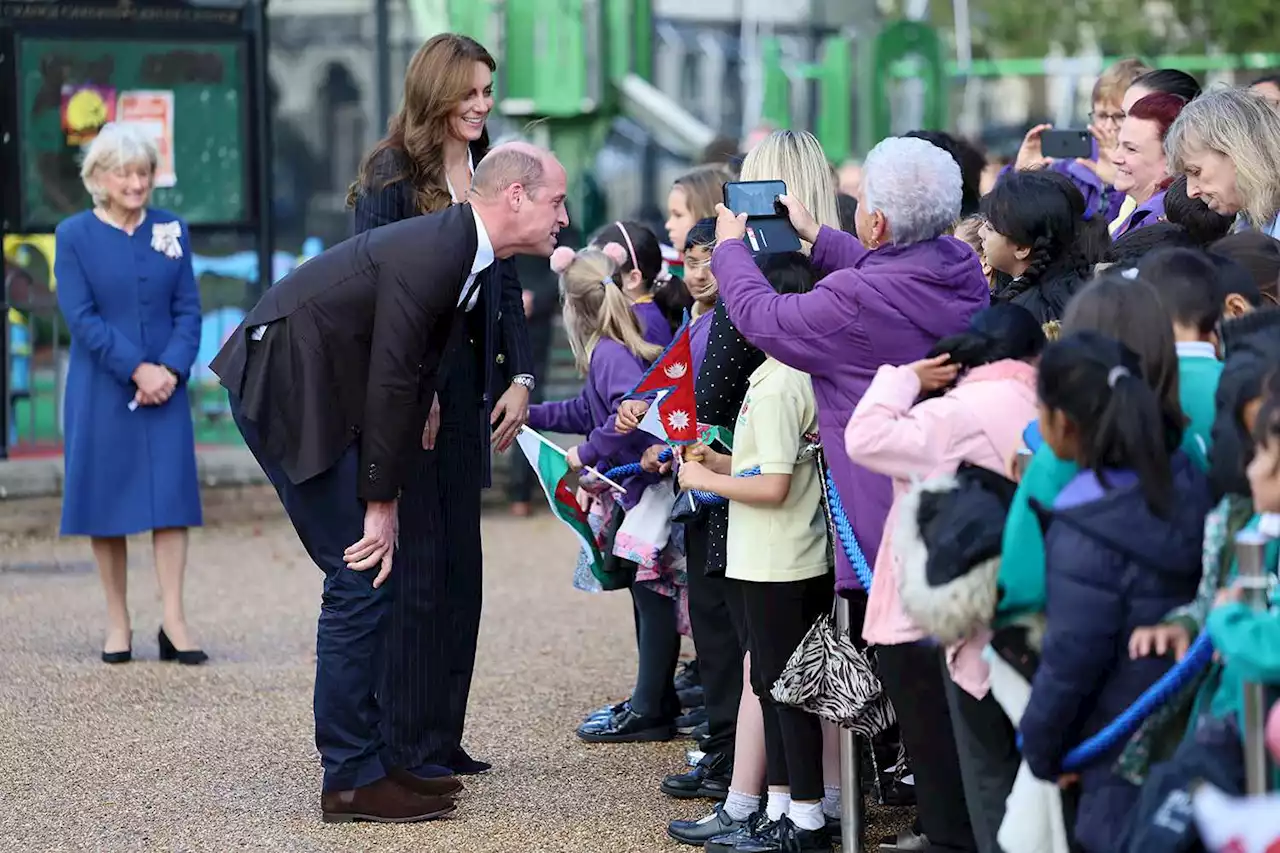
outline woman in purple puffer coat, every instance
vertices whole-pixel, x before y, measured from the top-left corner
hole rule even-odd
[[[891,480],[853,464],[839,448],[839,438],[880,365],[903,365],[923,358],[937,341],[965,329],[971,316],[989,305],[989,289],[977,256],[970,247],[946,234],[960,214],[962,183],[960,169],[948,153],[921,139],[889,138],[878,144],[866,158],[857,211],[857,237],[822,226],[794,199],[782,197],[800,238],[813,243],[812,262],[825,276],[809,294],[779,294],[766,282],[743,239],[745,220],[721,208],[712,265],[727,312],[741,334],[766,354],[811,375],[818,406],[820,433],[830,438],[827,464],[867,564],[874,564],[892,497]],[[935,850],[974,850],[946,705],[941,656],[933,644],[904,642],[879,647],[880,674],[895,707],[915,775],[922,828]],[[836,547],[838,592],[861,588],[842,547]]]

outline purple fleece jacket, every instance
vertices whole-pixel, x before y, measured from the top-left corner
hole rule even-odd
[[[1118,215],[1126,194],[1109,185],[1105,185],[1094,172],[1073,160],[1054,160],[1050,168],[1070,179],[1084,197],[1085,209],[1109,222]],[[1101,151],[1095,139],[1092,144],[1092,159],[1096,162]],[[1001,170],[998,180],[1012,172],[1014,167],[1010,164]]]
[[[1166,192],[1162,190],[1153,195],[1150,199],[1137,207],[1118,229],[1112,237],[1113,241],[1130,232],[1165,220],[1165,212],[1164,203]]]
[[[581,462],[602,472],[611,467],[638,461],[647,447],[662,443],[655,437],[638,430],[628,434],[619,434],[614,427],[617,407],[642,378],[646,365],[640,358],[612,339],[601,339],[592,353],[586,381],[579,396],[568,400],[536,404],[529,408],[528,425],[533,429],[588,437],[578,448]],[[628,491],[620,499],[625,509],[634,507],[647,487],[658,480],[658,475],[643,473],[619,482]]]
[[[940,338],[965,330],[972,315],[989,305],[989,289],[977,257],[969,246],[949,236],[901,247],[890,245],[870,252],[854,236],[823,226],[813,247],[812,262],[825,276],[809,294],[778,294],[767,282],[742,240],[722,241],[713,252],[712,267],[732,322],[744,337],[763,352],[811,376],[819,414],[819,426],[827,451],[825,457],[867,563],[874,565],[892,498],[891,480],[853,464],[843,450],[841,438],[854,409],[882,364],[902,365],[922,358]],[[857,589],[861,587],[842,549],[837,546],[837,590]]]

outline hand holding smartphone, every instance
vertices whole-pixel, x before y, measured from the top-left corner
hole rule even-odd
[[[747,214],[747,233],[743,238],[754,255],[799,251],[801,247],[800,239],[790,222],[788,211],[777,199],[788,192],[784,181],[756,181],[752,182],[731,182],[724,185],[724,205],[736,214]]]

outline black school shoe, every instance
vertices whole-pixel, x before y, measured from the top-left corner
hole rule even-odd
[[[709,798],[722,801],[726,799],[733,770],[733,758],[723,753],[705,754],[696,766],[686,773],[668,775],[661,784],[660,790],[669,796],[679,799]]]
[[[738,842],[747,840],[762,828],[769,824],[765,810],[761,810],[753,813],[736,829],[708,840],[704,848],[707,853],[734,853]]]
[[[589,743],[612,743],[663,742],[672,740],[675,735],[675,726],[671,718],[641,717],[628,704],[623,710],[606,719],[590,720],[582,724],[577,731],[578,738]]]
[[[722,805],[718,804],[710,816],[694,821],[673,820],[668,827],[668,835],[677,841],[691,846],[702,847],[713,838],[733,833],[746,827],[750,818],[738,821],[729,816]]]
[[[796,827],[786,815],[777,821],[766,824],[759,828],[757,832],[738,842],[733,849],[735,853],[832,853],[833,849],[831,838],[825,826],[816,830],[806,830]]]
[[[681,664],[679,669],[673,680],[674,686],[677,691],[685,690],[697,686],[701,686],[699,665],[697,659],[694,659]]]

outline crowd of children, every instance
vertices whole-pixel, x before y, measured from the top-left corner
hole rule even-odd
[[[1205,777],[1228,796],[1244,794],[1242,696],[1247,683],[1280,692],[1280,611],[1255,606],[1237,582],[1237,534],[1280,535],[1280,111],[1256,92],[1201,91],[1191,76],[1126,60],[1105,72],[1094,92],[1095,158],[1068,163],[1044,160],[1034,127],[1012,168],[979,201],[980,170],[945,133],[884,139],[867,157],[857,199],[837,196],[835,176],[812,135],[778,130],[745,156],[740,180],[781,180],[801,252],[752,255],[734,212],[716,208],[728,170],[702,166],[673,185],[666,237],[681,251],[678,278],[656,235],[638,222],[611,223],[579,250],[557,249],[566,331],[586,383],[579,398],[532,407],[530,427],[587,437],[567,454],[572,468],[604,470],[639,462],[622,495],[585,470],[580,494],[606,562],[603,573],[579,566],[580,589],[629,589],[634,601],[639,667],[631,697],[587,715],[577,733],[589,743],[664,740],[700,727],[702,760],[660,785],[672,797],[721,800],[709,814],[668,827],[673,839],[713,851],[822,851],[838,840],[839,766],[834,726],[792,703],[779,685],[807,665],[794,654],[840,594],[856,614],[852,640],[893,706],[866,753],[877,784],[912,775],[919,817],[912,829],[880,842],[879,851],[1140,851],[1169,826],[1168,787],[1190,792]],[[715,438],[672,448],[639,425],[652,400],[631,393],[687,316],[699,427]],[[1217,775],[1192,768],[1184,753],[1209,723],[1228,730]],[[1117,737],[1113,727],[1155,683],[1177,678],[1176,688]],[[1218,654],[1207,667],[1179,663],[1206,632]],[[698,662],[676,674],[680,633],[692,633]],[[1269,545],[1265,569],[1275,582],[1277,548]]]

